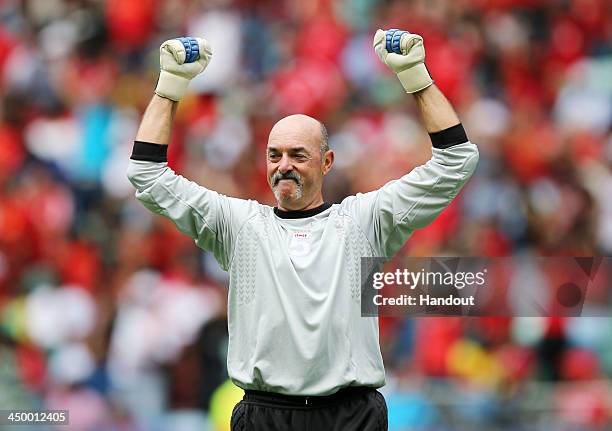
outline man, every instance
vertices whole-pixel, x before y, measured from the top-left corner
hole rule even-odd
[[[378,319],[360,316],[360,257],[393,257],[415,229],[426,226],[447,206],[474,171],[478,157],[477,147],[469,142],[452,106],[435,86],[425,66],[422,37],[399,30],[377,31],[373,47],[383,62],[395,72],[407,93],[412,93],[434,146],[430,162],[372,192],[348,197],[338,204],[325,203],[322,194],[323,179],[333,166],[334,154],[328,147],[326,131],[320,122],[304,115],[289,116],[277,122],[270,133],[267,149],[267,176],[278,204],[274,208],[251,201],[226,197],[175,174],[166,164],[166,152],[174,111],[190,80],[206,67],[212,54],[204,39],[184,38],[168,41],[161,45],[161,72],[156,91],[139,127],[128,175],[137,190],[136,197],[149,209],[170,219],[200,247],[212,253],[230,276],[228,307],[229,344],[228,369],[231,379],[247,393],[233,411],[232,430],[319,430],[366,431],[387,429],[387,409],[379,389],[385,382],[383,363],[378,343]]]

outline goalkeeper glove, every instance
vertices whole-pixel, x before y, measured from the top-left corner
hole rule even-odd
[[[373,43],[375,51],[383,63],[396,73],[402,85],[407,93],[414,93],[424,89],[433,84],[433,81],[424,63],[425,55],[423,40],[421,36],[404,31],[392,29],[386,31],[378,29],[375,35]]]
[[[160,47],[160,67],[161,69],[155,93],[162,97],[176,101],[180,101],[186,92],[190,80],[203,71],[207,66],[212,56],[212,51],[210,45],[204,38],[182,37],[175,39],[167,40]]]

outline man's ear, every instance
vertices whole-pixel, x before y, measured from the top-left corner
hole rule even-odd
[[[323,175],[326,175],[331,169],[334,162],[335,153],[331,150],[327,150],[323,156],[322,161],[322,171]]]

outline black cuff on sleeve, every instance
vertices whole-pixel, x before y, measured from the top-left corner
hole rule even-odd
[[[445,149],[453,146],[468,142],[468,139],[465,131],[461,123],[441,131],[432,133],[429,134],[433,147],[441,149]]]
[[[167,162],[167,145],[163,145],[148,143],[147,142],[135,141],[132,154],[130,159],[135,160],[157,162]]]

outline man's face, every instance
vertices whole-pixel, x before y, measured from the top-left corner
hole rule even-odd
[[[321,142],[320,126],[313,118],[302,116],[291,116],[280,121],[275,125],[270,134],[267,150],[267,174],[269,184],[278,202],[280,208],[287,210],[299,210],[308,208],[322,200],[322,192],[323,178],[331,166],[331,160],[326,166],[325,159],[334,156],[323,157],[320,150]]]

